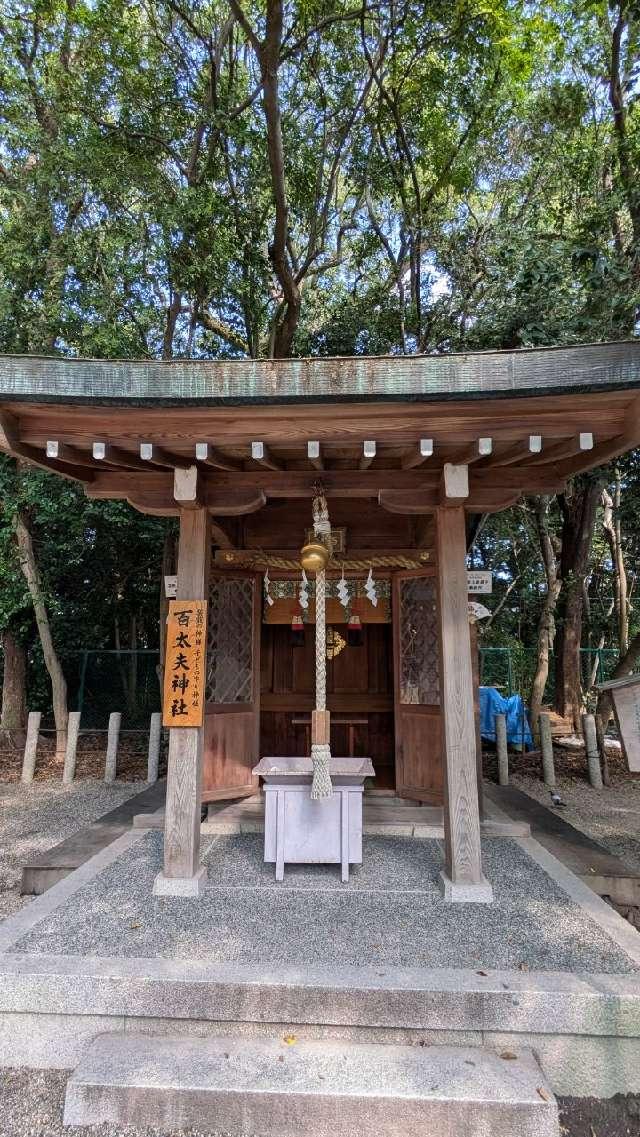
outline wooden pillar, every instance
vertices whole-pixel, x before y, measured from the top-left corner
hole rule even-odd
[[[169,729],[169,743],[164,840],[164,870],[155,878],[154,895],[197,896],[202,890],[207,871],[200,863],[201,786],[202,778],[203,727],[186,727]],[[196,507],[180,509],[180,531],[177,576],[177,598],[188,600],[206,599],[208,595],[210,552],[210,519],[206,509]]]
[[[440,644],[440,691],[443,725],[444,753],[444,798],[445,870],[441,876],[446,900],[490,903],[493,898],[492,889],[482,872],[474,710],[473,674],[468,613],[465,518],[463,505],[439,507],[436,512],[436,531]]]

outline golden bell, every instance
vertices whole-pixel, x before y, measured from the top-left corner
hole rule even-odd
[[[329,559],[329,553],[325,545],[319,542],[313,541],[304,545],[300,553],[300,562],[305,572],[317,573],[325,569]]]

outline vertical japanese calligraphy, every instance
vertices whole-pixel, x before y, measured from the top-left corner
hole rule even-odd
[[[207,602],[202,600],[170,600],[167,621],[164,684],[163,715],[163,725],[169,727],[193,727],[203,725],[206,639],[206,618]]]

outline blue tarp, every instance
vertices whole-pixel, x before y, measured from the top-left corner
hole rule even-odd
[[[499,713],[506,715],[507,742],[521,746],[523,741],[526,748],[533,748],[533,742],[529,724],[522,698],[518,693],[505,698],[495,688],[481,686],[479,690],[480,700],[480,729],[482,737],[495,742],[495,715]]]

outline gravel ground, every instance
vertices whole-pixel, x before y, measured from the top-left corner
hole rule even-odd
[[[0,1070],[0,1102],[3,1114],[2,1137],[168,1137],[169,1133],[176,1137],[227,1137],[223,1132],[210,1130],[161,1130],[154,1128],[113,1125],[103,1125],[90,1128],[61,1126],[67,1074],[61,1071],[33,1071],[22,1069]],[[592,1099],[558,1098],[562,1137],[637,1137],[640,1132],[640,1096],[617,1096],[604,1102]],[[337,1129],[335,1137],[341,1137]]]
[[[486,840],[483,847],[485,871],[494,886],[495,902],[491,905],[446,905],[437,886],[442,860],[441,842],[383,837],[365,837],[363,867],[353,869],[349,886],[341,884],[336,866],[290,866],[283,885],[275,884],[272,867],[262,864],[262,837],[249,835],[219,837],[203,842],[203,856],[210,873],[206,890],[197,902],[152,897],[152,881],[161,864],[162,834],[149,833],[13,946],[11,951],[132,957],[199,958],[219,962],[257,963],[277,959],[291,967],[327,963],[356,966],[381,964],[400,967],[472,967],[626,973],[637,970],[625,952],[512,840]]]
[[[118,783],[108,786],[96,780],[76,780],[71,787],[63,787],[60,781],[37,782],[28,787],[16,782],[0,782],[0,918],[5,918],[33,899],[19,895],[21,869],[26,859],[59,843],[145,788],[145,782]]]
[[[640,871],[640,776],[616,776],[613,785],[600,791],[593,789],[586,780],[580,780],[575,777],[560,776],[557,780],[557,791],[568,806],[558,811],[564,819],[622,859],[632,868]],[[517,772],[511,779],[513,785],[532,796],[546,806],[550,805],[549,792],[539,779]]]

